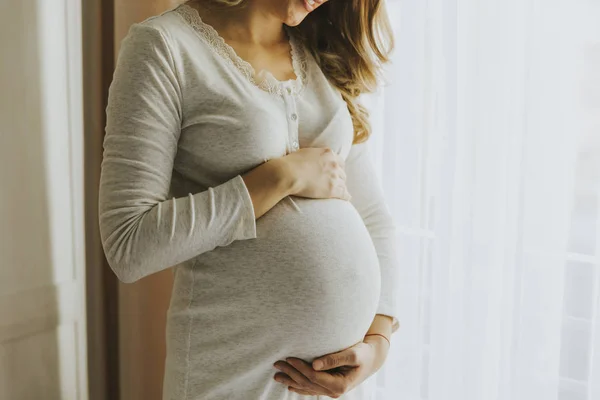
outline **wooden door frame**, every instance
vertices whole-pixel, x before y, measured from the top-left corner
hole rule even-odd
[[[119,370],[118,283],[105,258],[100,239],[98,219],[98,190],[103,147],[102,146],[106,121],[105,114],[109,88],[114,68],[114,0],[82,0],[83,52],[84,120],[85,192],[86,254],[87,276],[86,282],[89,396],[89,400],[118,400],[120,391]]]

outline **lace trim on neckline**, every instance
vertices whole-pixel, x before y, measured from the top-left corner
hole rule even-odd
[[[252,84],[269,93],[281,95],[289,88],[291,94],[298,94],[306,83],[306,64],[307,66],[306,53],[291,31],[287,30],[289,40],[292,65],[296,78],[284,81],[277,80],[269,70],[261,70],[258,74],[250,63],[238,56],[235,51],[213,27],[202,20],[197,10],[185,3],[183,3],[174,9],[176,10],[192,28],[196,30],[212,50],[241,72]]]

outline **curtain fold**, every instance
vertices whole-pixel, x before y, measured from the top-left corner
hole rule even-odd
[[[374,125],[371,152],[399,231],[401,327],[393,342],[385,367],[377,373],[377,399],[487,400],[498,399],[591,400],[600,398],[600,121],[600,3],[581,0],[387,0],[387,7],[395,29],[396,45],[392,64],[386,70],[387,82],[378,93],[365,98]]]

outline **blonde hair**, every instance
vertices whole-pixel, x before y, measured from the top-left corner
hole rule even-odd
[[[382,64],[389,62],[389,55],[393,48],[393,35],[383,0],[329,0],[307,16],[303,22],[292,29],[297,33],[316,60],[326,77],[340,92],[347,105],[352,118],[354,129],[354,143],[359,143],[367,140],[371,132],[368,110],[359,102],[359,96],[364,93],[373,92],[377,86]],[[242,6],[246,0],[202,0],[225,6]]]

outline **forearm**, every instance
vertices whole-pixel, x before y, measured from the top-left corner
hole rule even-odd
[[[392,318],[389,316],[377,313],[363,340],[366,343],[372,345],[375,350],[377,355],[375,363],[375,370],[378,370],[384,363],[387,357],[390,345],[390,339],[392,331]]]
[[[378,334],[383,335],[387,338],[390,339],[392,331],[392,317],[386,315],[380,314],[376,314],[373,321],[366,334],[366,335],[371,334]]]
[[[132,178],[109,157],[104,165],[101,178],[99,202],[100,206],[100,230],[107,259],[112,269],[123,282],[132,282],[159,271],[165,269],[220,246],[225,246],[235,240],[250,239],[255,237],[255,218],[253,214],[251,199],[246,191],[242,178],[238,176],[220,185],[203,192],[178,198],[158,201],[157,197],[162,196],[147,180],[142,184],[136,184],[136,179]]]
[[[256,219],[260,218],[280,201],[287,196],[293,194],[295,184],[293,176],[287,172],[281,159],[274,159],[263,164],[253,169],[242,176],[252,200]]]

